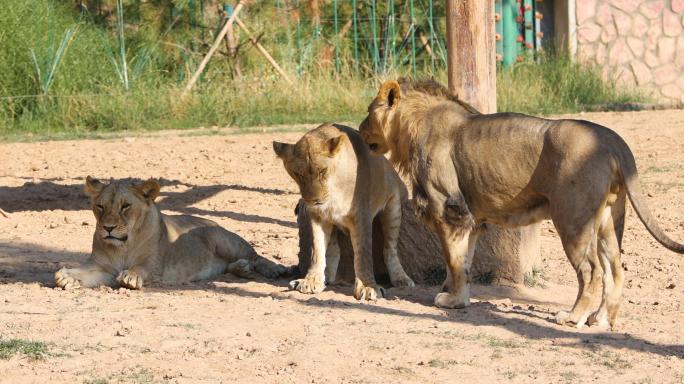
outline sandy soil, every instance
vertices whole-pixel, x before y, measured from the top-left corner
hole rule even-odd
[[[140,383],[161,382],[287,382],[336,383],[414,382],[614,382],[684,382],[684,260],[657,244],[629,210],[623,255],[627,278],[620,327],[616,332],[558,326],[551,321],[554,312],[572,305],[578,283],[551,226],[543,225],[544,288],[474,287],[475,304],[464,310],[441,310],[430,305],[437,288],[389,289],[389,298],[370,305],[354,301],[348,287],[338,287],[313,297],[286,290],[287,281],[246,281],[227,275],[213,281],[173,287],[153,287],[138,291],[104,289],[65,291],[53,289],[52,274],[62,266],[75,266],[87,258],[95,220],[81,191],[86,174],[104,178],[160,178],[163,186],[160,204],[165,211],[198,215],[211,219],[248,239],[261,254],[286,264],[294,264],[298,245],[293,208],[297,199],[297,189],[271,151],[271,140],[295,141],[302,133],[219,135],[175,134],[107,140],[0,144],[0,206],[8,215],[0,215],[0,338],[46,342],[50,351],[37,361],[19,353],[0,362],[0,382]],[[634,150],[650,205],[665,232],[684,241],[684,111],[588,114],[581,116],[616,129]]]

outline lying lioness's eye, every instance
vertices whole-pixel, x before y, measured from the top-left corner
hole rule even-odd
[[[128,209],[129,207],[130,209],[130,204],[126,203],[124,203],[121,207],[121,211],[124,211]]]

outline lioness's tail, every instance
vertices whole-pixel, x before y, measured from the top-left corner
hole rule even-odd
[[[627,150],[622,152],[619,157],[624,181],[629,199],[639,218],[653,237],[666,248],[677,253],[684,253],[684,245],[673,240],[666,235],[659,226],[645,202],[645,198],[641,188],[637,173],[636,163],[631,151]]]
[[[296,272],[293,267],[287,267],[269,260],[258,254],[251,244],[236,234],[219,227],[217,227],[218,235],[215,239],[217,247],[217,252],[219,256],[231,260],[237,260],[228,265],[227,271],[237,276],[252,279],[258,277],[257,274],[272,279],[291,276]]]

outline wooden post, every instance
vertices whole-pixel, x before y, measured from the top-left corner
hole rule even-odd
[[[236,17],[235,21],[239,27],[243,30],[250,40],[256,47],[258,50],[267,60],[274,68],[288,83],[292,85],[293,83],[292,81],[279,65],[268,52],[258,41],[247,28],[244,24],[240,19]]]
[[[244,6],[244,0],[240,0],[234,10],[232,14],[216,38],[215,41],[191,78],[188,82],[181,96],[182,99],[190,92],[209,61],[215,52],[219,47],[230,27]]]
[[[482,113],[496,113],[495,17],[493,0],[446,0],[448,75],[449,90],[473,106]],[[471,273],[480,274],[489,273],[493,276],[518,283],[525,276],[541,263],[540,244],[540,223],[514,229],[504,229],[488,224],[486,232],[480,237],[475,253]]]
[[[482,113],[496,113],[496,86],[494,5],[494,0],[446,0],[447,53],[448,57],[448,84],[450,91],[469,103]]]

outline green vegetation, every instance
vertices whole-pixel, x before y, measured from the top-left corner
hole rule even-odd
[[[220,15],[206,6],[200,10],[196,4],[219,4],[211,1],[190,1],[143,2],[136,0],[103,0],[91,2],[92,8],[75,7],[73,1],[43,0],[17,0],[6,3],[0,15],[0,138],[97,136],[113,131],[173,129],[232,125],[242,127],[335,121],[359,121],[382,79],[408,74],[445,80],[443,42],[439,38],[432,40],[434,56],[428,56],[425,50],[416,50],[416,60],[411,59],[404,35],[413,28],[442,35],[443,25],[429,25],[425,8],[415,9],[418,27],[407,22],[406,1],[396,0],[377,10],[378,14],[397,14],[396,23],[382,36],[375,31],[382,46],[374,47],[369,41],[369,22],[359,26],[360,38],[355,50],[350,31],[343,40],[335,37],[331,6],[321,7],[323,22],[315,26],[303,0],[298,8],[286,8],[292,1],[266,2],[249,6],[241,18],[297,84],[290,86],[276,74],[242,32],[239,36],[239,60],[241,75],[236,74],[236,60],[227,57],[225,50],[214,56],[196,89],[187,99],[180,100],[181,90],[212,42],[215,31],[220,27]],[[540,114],[575,112],[599,104],[611,104],[639,100],[638,96],[618,90],[610,83],[603,82],[595,70],[585,68],[565,58],[542,57],[539,64],[523,63],[499,73],[498,100],[500,110]],[[338,30],[349,20],[352,13],[350,2],[340,2]],[[435,17],[443,16],[443,9],[435,6]],[[390,32],[401,38],[393,40],[387,37]],[[363,7],[361,16],[368,18],[367,9]]]
[[[44,343],[18,339],[10,339],[8,340],[0,340],[0,359],[8,359],[17,354],[24,355],[31,359],[36,360],[44,358],[48,353],[48,346]]]

